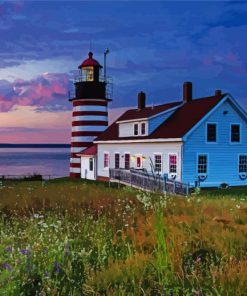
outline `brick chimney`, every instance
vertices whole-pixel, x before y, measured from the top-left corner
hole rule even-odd
[[[192,101],[192,82],[184,82],[183,87],[183,101],[186,103]]]
[[[219,89],[217,90],[215,90],[215,97],[221,97],[222,93],[223,92]]]
[[[141,91],[141,92],[138,93],[138,109],[140,110],[145,108],[146,106],[146,97],[145,93]]]

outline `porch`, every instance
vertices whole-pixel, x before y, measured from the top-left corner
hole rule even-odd
[[[184,183],[177,181],[168,179],[158,175],[153,174],[153,173],[146,170],[140,170],[132,169],[128,170],[119,168],[120,169],[110,168],[109,171],[110,182],[119,182],[119,184],[123,184],[144,190],[152,192],[158,192],[178,195],[189,196],[189,184]]]

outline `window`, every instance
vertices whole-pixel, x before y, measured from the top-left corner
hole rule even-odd
[[[134,135],[138,135],[138,123],[135,123],[134,126]]]
[[[197,168],[198,174],[207,174],[207,155],[203,154],[202,155],[198,155],[198,161]]]
[[[93,158],[89,158],[89,171],[93,171]]]
[[[136,155],[136,168],[141,168],[142,166],[142,156],[138,155],[137,157]]]
[[[120,157],[119,153],[115,153],[115,168],[117,168],[117,170],[120,166]]]
[[[141,135],[145,135],[146,133],[146,123],[144,122],[142,123],[141,124]]]
[[[130,154],[126,153],[125,156],[125,169],[128,170],[129,170],[130,166]]]
[[[239,173],[247,173],[247,155],[239,155]]]
[[[231,127],[231,142],[240,142],[240,125],[238,124],[232,124]]]
[[[104,168],[109,168],[109,154],[110,153],[106,152],[104,154]]]
[[[216,142],[216,124],[207,124],[207,142]]]
[[[154,164],[155,172],[160,173],[161,173],[162,167],[162,155],[160,154],[155,154],[154,157]]]
[[[177,155],[175,154],[170,154],[169,157],[169,173],[177,173]]]

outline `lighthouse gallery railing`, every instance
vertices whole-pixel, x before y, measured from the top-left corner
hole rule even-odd
[[[109,173],[110,180],[117,180],[121,183],[125,183],[131,186],[134,186],[146,190],[156,192],[165,192],[171,194],[175,194],[187,196],[189,195],[189,184],[188,184],[173,180],[165,179],[160,176],[154,176],[148,173],[145,173],[141,171],[110,168]]]

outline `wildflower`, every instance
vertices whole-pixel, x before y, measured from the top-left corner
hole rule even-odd
[[[29,249],[21,249],[20,252],[24,255],[30,255],[31,253]]]
[[[236,208],[240,209],[241,206],[240,205],[236,205]]]
[[[3,263],[2,266],[3,269],[11,271],[9,270],[12,270],[12,266],[8,263]]]
[[[46,272],[44,274],[45,278],[49,278],[49,274],[48,271],[44,271]]]
[[[60,267],[58,262],[56,260],[54,263],[54,271],[57,275],[60,271]]]

